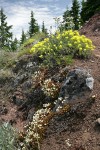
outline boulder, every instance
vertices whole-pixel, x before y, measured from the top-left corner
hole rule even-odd
[[[59,106],[61,108],[63,105],[68,104],[73,104],[78,102],[85,101],[85,99],[89,98],[89,95],[91,91],[93,88],[93,86],[94,80],[92,76],[89,72],[90,71],[80,68],[79,69],[75,69],[69,72],[67,76],[65,81],[64,82],[60,91],[60,93],[57,101],[54,108],[54,112]]]

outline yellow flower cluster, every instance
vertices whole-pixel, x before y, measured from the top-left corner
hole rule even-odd
[[[39,42],[32,47],[30,51],[31,53],[35,53],[39,52],[41,59],[45,53],[46,55],[50,54],[48,55],[52,54],[55,54],[59,52],[60,53],[64,51],[66,51],[66,54],[71,54],[75,56],[77,55],[78,56],[82,56],[87,57],[95,47],[93,45],[91,40],[87,38],[84,35],[80,35],[78,31],[75,31],[70,30],[66,31],[61,32],[63,33],[58,32],[53,35],[52,35],[48,38],[44,39],[43,41]]]
[[[39,42],[33,46],[30,52],[35,53],[39,51],[42,53],[47,51],[46,50],[47,48],[48,50],[50,46],[49,43],[49,38],[45,38],[43,41]]]

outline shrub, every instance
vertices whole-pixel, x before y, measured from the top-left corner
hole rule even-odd
[[[42,41],[39,42],[32,47],[30,51],[31,53],[35,54],[37,53],[41,59],[42,58],[44,59],[42,60],[54,61],[61,63],[63,61],[64,61],[66,55],[70,55],[80,57],[85,57],[85,58],[89,56],[94,48],[94,47],[91,40],[87,38],[83,35],[79,35],[78,31],[75,31],[69,30],[67,31],[63,31],[62,33],[58,32],[56,34],[52,35],[48,38],[46,38]]]
[[[0,150],[17,150],[17,148],[15,146],[15,140],[17,136],[17,135],[15,131],[10,124],[6,123],[4,123],[4,124],[0,126]]]

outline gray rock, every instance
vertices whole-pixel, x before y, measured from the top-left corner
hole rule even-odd
[[[33,67],[33,63],[31,62],[29,62],[26,66],[26,68],[30,68]]]
[[[96,121],[100,126],[100,119],[99,117]]]
[[[15,87],[22,83],[27,79],[28,76],[25,72],[25,74],[19,75],[16,77],[14,81],[14,85]]]
[[[88,77],[86,78],[86,82],[87,88],[88,86],[91,91],[93,88],[94,81],[93,77]]]
[[[60,91],[58,99],[55,105],[54,111],[59,107],[61,107],[66,104],[68,103],[69,104],[73,104],[77,102],[77,101],[81,102],[82,100],[86,101],[85,100],[88,95],[88,98],[91,91],[93,88],[94,79],[93,78],[90,74],[89,71],[81,68],[77,69],[75,69],[69,72],[67,76],[65,81],[64,82]]]

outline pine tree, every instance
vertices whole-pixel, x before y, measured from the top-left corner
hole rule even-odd
[[[25,42],[26,38],[26,33],[25,35],[24,30],[22,30],[22,36],[21,34],[20,44],[23,44]]]
[[[10,50],[11,46],[12,36],[12,32],[9,31],[12,29],[12,26],[8,26],[6,19],[7,19],[6,14],[5,16],[4,12],[2,8],[0,11],[0,42],[1,40],[0,45],[1,48]]]
[[[43,20],[42,27],[42,32],[45,32],[45,27],[44,22]]]
[[[48,34],[47,32],[47,28],[46,30],[44,22],[43,20],[41,31],[42,30],[43,33]]]
[[[85,1],[82,1],[82,6],[81,17],[83,21],[83,22],[88,21],[89,18],[93,16],[96,12],[100,12],[100,0],[89,0]]]
[[[81,5],[81,14],[80,12],[82,24],[84,23],[84,16],[83,18],[84,14],[83,14],[86,3],[85,0],[82,0]]]
[[[29,24],[30,25],[29,28],[29,35],[31,38],[33,34],[39,31],[39,27],[37,23],[36,24],[36,20],[35,20],[33,11],[31,11],[31,20]]]
[[[74,24],[75,24],[75,30],[79,29],[79,24],[80,18],[79,14],[80,10],[80,5],[78,1],[79,0],[73,0],[71,10],[72,15]]]
[[[11,49],[12,51],[16,51],[18,47],[18,41],[16,37],[11,43]]]

